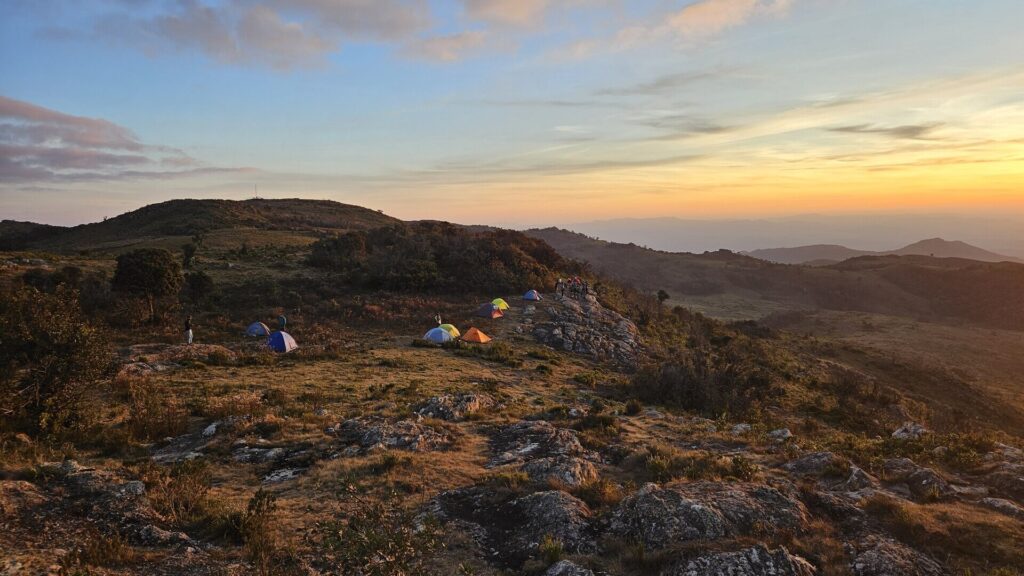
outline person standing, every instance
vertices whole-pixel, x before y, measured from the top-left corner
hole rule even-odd
[[[187,345],[191,345],[193,342],[192,315],[188,315],[184,323],[186,341]]]
[[[282,313],[278,318],[279,329],[280,331],[284,331],[286,327],[287,321],[287,320],[286,316]]]

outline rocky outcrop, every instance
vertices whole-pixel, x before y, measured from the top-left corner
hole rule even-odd
[[[556,296],[552,305],[547,308],[550,320],[536,325],[532,331],[536,340],[557,349],[573,352],[601,360],[606,360],[628,369],[636,369],[642,349],[638,328],[633,322],[617,313],[603,307],[593,295],[580,300]]]
[[[373,417],[362,417],[344,421],[336,426],[329,428],[327,432],[338,436],[342,441],[355,446],[361,453],[382,449],[398,449],[419,452],[425,452],[446,449],[455,441],[447,430],[439,430],[430,425],[410,420],[402,420],[395,422]]]
[[[495,405],[493,398],[486,394],[466,393],[466,394],[435,396],[426,401],[415,412],[426,417],[436,418],[448,421],[463,421],[470,415]]]
[[[934,470],[930,468],[921,467],[908,458],[887,459],[883,464],[883,471],[884,477],[887,481],[905,483],[913,497],[920,501],[930,501],[950,498],[955,495],[956,491],[947,481]]]
[[[598,455],[585,449],[580,443],[575,431],[555,426],[546,421],[525,421],[496,430],[490,445],[496,454],[487,465],[491,467],[518,464],[533,480],[539,482],[554,481],[570,486],[577,486],[595,477],[597,472],[591,461],[599,459]]]
[[[921,553],[893,540],[879,537],[871,537],[857,545],[858,552],[850,566],[854,576],[946,576],[946,572],[938,563]]]
[[[984,498],[979,501],[979,504],[989,509],[996,511],[1005,515],[1019,520],[1024,521],[1024,508],[1008,500],[997,498]]]
[[[568,553],[588,553],[596,550],[590,511],[584,502],[562,491],[545,491],[510,499],[501,496],[485,487],[477,486],[442,493],[431,502],[428,512],[442,522],[449,522],[472,536],[488,555],[497,559],[501,564],[516,567],[535,554],[546,537],[558,541]]]
[[[900,440],[918,440],[931,432],[928,429],[922,425],[914,422],[905,422],[903,425],[892,433],[892,438]]]
[[[988,485],[996,489],[1006,495],[1020,502],[1024,502],[1024,464],[1020,464],[1008,462],[1003,462],[998,464],[987,473],[984,477],[984,482]]]
[[[610,529],[615,535],[638,538],[645,546],[654,549],[663,548],[674,542],[697,540],[712,540],[728,536],[770,532],[781,530],[799,530],[807,523],[807,512],[802,503],[785,495],[773,488],[763,485],[698,482],[662,486],[647,484],[636,493],[624,499],[613,514],[610,523]]]
[[[595,576],[593,571],[587,569],[567,560],[561,560],[553,565],[545,572],[545,576]]]
[[[771,551],[760,545],[744,550],[706,555],[677,566],[665,576],[812,576],[817,572],[812,565],[798,556],[792,555],[784,547]]]

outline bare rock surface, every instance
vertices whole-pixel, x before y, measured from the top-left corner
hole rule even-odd
[[[1024,508],[1006,499],[994,498],[984,498],[979,501],[980,505],[1008,516],[1019,520],[1024,521]]]
[[[858,552],[850,566],[851,570],[855,576],[944,576],[948,573],[937,563],[927,556],[891,539],[876,537],[871,537],[857,545]]]
[[[545,576],[595,576],[593,571],[578,565],[568,560],[562,560],[552,565],[545,573]]]
[[[599,457],[596,453],[586,450],[580,443],[575,430],[557,427],[545,420],[521,422],[497,429],[491,438],[491,447],[495,455],[488,463],[489,467],[517,465],[536,482],[555,481],[570,486],[577,486],[595,477],[597,473],[592,461],[598,461]]]
[[[901,482],[906,484],[914,498],[920,501],[926,501],[950,498],[956,494],[954,488],[940,475],[933,469],[919,466],[908,458],[887,459],[883,464],[883,473],[886,480],[892,482]]]
[[[609,361],[629,369],[636,369],[642,349],[638,328],[632,321],[602,306],[593,295],[578,299],[556,296],[552,305],[547,307],[549,321],[538,323],[532,331],[536,340],[554,348]]]
[[[417,413],[423,416],[441,419],[448,421],[463,421],[470,415],[495,405],[493,398],[486,394],[468,393],[455,395],[450,394],[432,397],[417,409]]]
[[[328,429],[328,433],[334,433],[345,442],[355,445],[363,452],[384,448],[406,450],[416,452],[426,452],[447,449],[454,440],[448,431],[439,430],[432,426],[411,420],[402,420],[391,422],[383,418],[369,417],[361,417],[344,421],[335,427]]]
[[[807,511],[802,503],[769,486],[754,484],[735,484],[714,482],[673,483],[664,487],[649,483],[622,501],[611,517],[610,530],[617,535],[637,538],[652,549],[663,548],[675,542],[697,540],[714,540],[722,537],[785,529],[798,531],[807,523]]]
[[[684,564],[679,564],[664,576],[813,576],[816,572],[815,568],[803,558],[790,554],[784,547],[771,551],[760,545],[745,550],[705,555]]]

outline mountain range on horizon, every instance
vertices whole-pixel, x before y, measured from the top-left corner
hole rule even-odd
[[[853,258],[865,256],[883,256],[887,255],[906,256],[928,256],[940,258],[957,258],[987,262],[1007,262],[1024,263],[1022,259],[1000,254],[960,241],[951,241],[940,238],[932,238],[912,243],[896,250],[884,251],[859,250],[840,245],[822,244],[792,247],[759,249],[741,253],[755,258],[781,264],[799,264],[817,266],[835,264]]]
[[[625,218],[574,223],[563,227],[589,236],[617,243],[631,243],[662,251],[699,253],[724,249],[744,253],[781,247],[802,247],[822,245],[852,247],[865,253],[886,253],[899,246],[908,247],[925,239],[943,238],[954,239],[1005,257],[1024,259],[1024,216],[1011,214],[1006,216],[919,214],[868,214],[852,215],[805,214],[795,216],[743,219],[695,219],[672,217],[644,218]],[[842,260],[842,252],[839,257],[826,255],[821,258],[828,260]],[[943,250],[921,251],[925,256],[932,253],[941,254]]]

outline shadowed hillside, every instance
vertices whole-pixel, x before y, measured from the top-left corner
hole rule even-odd
[[[242,201],[218,200],[176,200],[155,204],[99,222],[77,226],[49,233],[39,240],[26,242],[21,248],[56,250],[113,249],[123,245],[167,237],[190,237],[198,233],[229,229],[251,229],[267,231],[303,232],[365,230],[398,223],[398,220],[369,209],[325,200],[276,200],[255,199]]]
[[[796,266],[776,264],[726,251],[700,254],[661,252],[633,245],[610,243],[556,228],[527,232],[549,243],[565,257],[587,262],[597,271],[648,292],[666,290],[675,302],[722,318],[751,319],[789,310],[814,309],[858,311],[935,320],[957,320],[1017,330],[1024,326],[1024,306],[1020,303],[1024,290],[1024,266],[1012,263],[989,263],[953,258],[938,259],[925,256],[868,256],[825,267]]]

